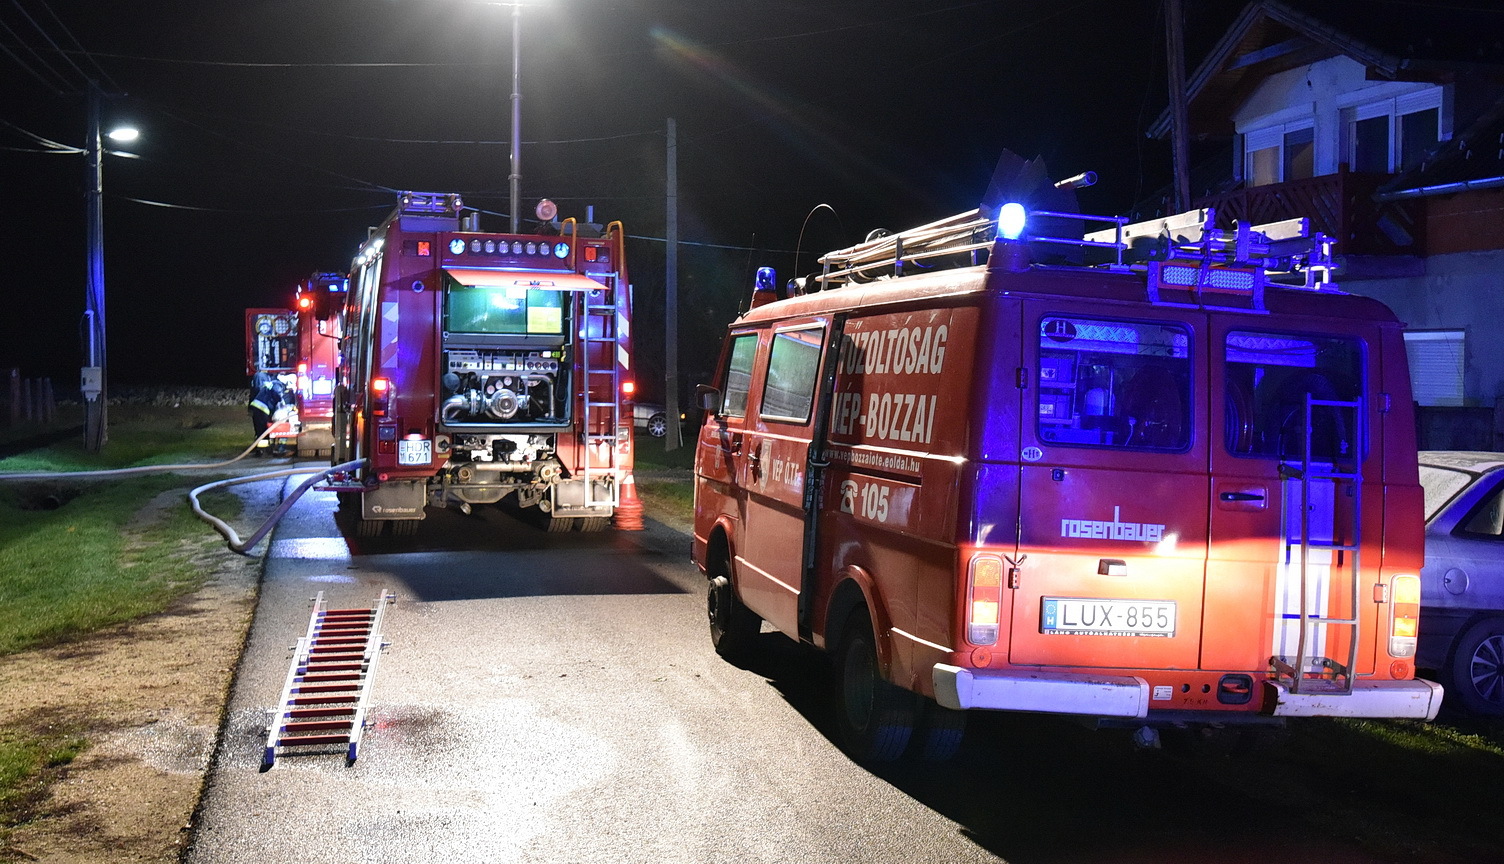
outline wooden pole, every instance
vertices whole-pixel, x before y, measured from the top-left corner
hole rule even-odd
[[[1184,62],[1183,33],[1183,17],[1181,0],[1166,0],[1165,13],[1169,96],[1172,124],[1172,153],[1174,180],[1172,213],[1186,212],[1191,206],[1188,154],[1188,111]]]

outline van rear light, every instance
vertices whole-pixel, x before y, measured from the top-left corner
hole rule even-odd
[[[390,379],[379,377],[373,379],[371,383],[371,415],[376,416],[386,416],[389,410],[392,391]]]
[[[1416,575],[1399,575],[1392,578],[1390,596],[1391,618],[1389,654],[1395,657],[1412,657],[1416,650],[1419,621],[1420,599],[1420,581]]]
[[[975,555],[969,564],[967,616],[967,641],[974,645],[993,645],[997,641],[999,629],[1003,568],[1001,559],[993,555]]]

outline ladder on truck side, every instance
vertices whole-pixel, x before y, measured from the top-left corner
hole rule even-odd
[[[1354,689],[1357,654],[1361,634],[1360,595],[1361,582],[1362,470],[1365,413],[1362,400],[1317,399],[1307,392],[1304,407],[1304,443],[1299,464],[1282,462],[1279,468],[1282,481],[1283,582],[1281,598],[1277,598],[1276,651],[1280,650],[1280,629],[1296,628],[1293,653],[1275,653],[1270,659],[1271,673],[1293,693],[1349,694]],[[1312,445],[1317,411],[1330,412],[1333,422],[1336,450],[1330,462],[1316,460]],[[1345,643],[1346,652],[1330,650]],[[1288,637],[1282,647],[1289,648]]]
[[[384,589],[371,608],[329,609],[322,591],[315,596],[308,628],[293,648],[294,654],[276,712],[271,720],[263,755],[263,768],[271,768],[279,751],[289,748],[345,746],[347,762],[352,763],[357,759],[378,658],[384,643],[380,628],[385,608],[396,599],[392,592]]]
[[[619,502],[620,434],[622,420],[620,406],[621,384],[618,331],[625,323],[620,319],[616,294],[626,288],[612,275],[610,284],[587,292],[583,298],[583,345],[581,367],[584,380],[582,388],[584,413],[582,419],[584,454],[582,458],[583,507],[591,511],[609,507],[613,512]],[[611,481],[603,485],[603,495],[598,495],[596,479],[603,473]],[[604,455],[603,463],[596,463],[597,455]],[[596,353],[605,359],[596,363]]]

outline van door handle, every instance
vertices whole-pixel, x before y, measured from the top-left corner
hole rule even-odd
[[[1251,501],[1261,501],[1265,500],[1265,495],[1257,493],[1236,491],[1226,491],[1219,494],[1220,500],[1226,502]]]

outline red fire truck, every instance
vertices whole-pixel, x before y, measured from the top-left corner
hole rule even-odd
[[[789,637],[834,653],[842,740],[858,759],[953,753],[969,708],[1076,715],[1135,729],[1150,743],[1164,724],[1282,723],[1287,716],[1435,717],[1441,688],[1413,677],[1423,539],[1411,396],[1401,324],[1380,302],[1342,292],[1330,282],[1332,241],[1293,222],[1218,231],[1212,214],[1061,236],[1030,233],[1030,222],[1070,226],[1092,217],[1007,206],[985,215],[979,210],[825,255],[821,274],[777,300],[771,271],[761,274],[752,309],[730,326],[716,386],[700,388],[707,416],[696,443],[693,558],[707,575],[711,637],[722,654],[755,650],[761,620]],[[1130,242],[1158,238],[1156,260],[1124,264]]]
[[[597,531],[619,515],[629,528],[638,514],[620,506],[633,478],[629,390],[631,293],[624,262],[624,228],[613,222],[603,230],[571,218],[555,224],[550,201],[539,205],[540,234],[482,233],[475,212],[466,216],[457,194],[403,193],[398,207],[361,248],[353,264],[344,313],[341,364],[334,410],[334,464],[363,459],[366,464],[337,487],[357,512],[362,535],[413,533],[428,507],[507,504],[552,531]]]
[[[299,283],[293,305],[297,318],[298,347],[295,394],[300,425],[297,446],[299,456],[329,456],[332,448],[332,424],[335,382],[339,363],[339,342],[341,335],[341,315],[348,284],[346,275],[335,273],[315,273]]]
[[[299,320],[296,312],[288,309],[266,308],[246,309],[246,342],[247,376],[254,375],[258,370],[285,381],[292,381],[297,368],[299,353]],[[298,447],[301,428],[295,404],[272,406],[272,417],[268,435],[260,445],[276,456],[291,455]]]

